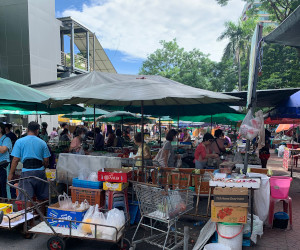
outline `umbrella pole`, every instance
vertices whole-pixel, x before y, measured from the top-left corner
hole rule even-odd
[[[213,121],[212,114],[211,116],[211,133],[212,131],[212,125]]]
[[[96,126],[96,113],[95,115],[96,109],[95,111],[96,108],[94,103],[94,146],[95,148],[96,138],[96,134],[95,130]]]
[[[177,126],[178,132],[179,130],[179,108],[178,106],[177,113],[178,113],[177,118],[177,122],[178,122]],[[179,138],[177,138],[177,149],[179,145]],[[178,135],[180,136],[179,133]]]
[[[159,117],[159,135],[160,147],[161,149],[161,138],[162,140],[161,133],[161,117]]]
[[[144,175],[145,181],[146,184],[146,172],[143,170],[145,170],[144,165],[144,123],[143,125],[144,121],[144,101],[141,101],[141,115],[142,115],[141,119],[141,123],[142,127],[141,128],[142,144],[142,167]]]
[[[121,130],[123,134],[123,128],[124,118],[125,117],[121,116],[122,120],[121,121]]]

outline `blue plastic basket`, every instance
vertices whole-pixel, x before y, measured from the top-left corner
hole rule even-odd
[[[103,187],[103,182],[99,181],[94,181],[80,180],[77,178],[73,178],[72,185],[75,187],[87,188],[94,189],[102,189]]]

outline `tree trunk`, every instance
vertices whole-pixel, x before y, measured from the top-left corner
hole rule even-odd
[[[240,58],[240,54],[238,51],[238,85],[239,91],[242,91],[241,76],[241,67]]]

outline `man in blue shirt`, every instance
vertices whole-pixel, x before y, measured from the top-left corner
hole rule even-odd
[[[5,128],[4,124],[0,123],[0,185],[1,191],[0,193],[1,197],[6,198],[7,198],[6,184],[7,180],[7,174],[6,169],[8,166],[10,161],[10,157],[9,153],[11,152],[12,148],[12,144],[10,138],[6,136],[5,132]]]
[[[11,180],[19,161],[23,162],[23,167],[22,171],[21,178],[32,176],[47,180],[45,172],[45,167],[47,167],[49,163],[50,152],[49,151],[46,143],[38,137],[40,126],[37,122],[30,122],[28,125],[28,135],[16,141],[11,155],[14,157],[12,161],[10,173],[7,180]],[[49,188],[47,183],[31,178],[32,179],[20,180],[19,186],[25,190],[32,199],[35,195],[39,201],[44,200],[48,198],[48,194]],[[24,200],[23,194],[20,192],[18,199]]]

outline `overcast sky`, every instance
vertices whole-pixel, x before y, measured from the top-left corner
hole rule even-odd
[[[225,41],[217,41],[217,38],[224,29],[224,22],[230,20],[237,21],[243,9],[245,2],[238,0],[231,0],[227,6],[223,7],[219,6],[215,0],[56,0],[56,10],[57,16],[71,16],[95,32],[100,42],[107,52],[114,65],[119,73],[137,73],[142,62],[147,56],[158,48],[160,40],[164,40],[169,41],[176,37],[179,45],[187,50],[191,50],[196,48],[209,55],[212,60],[219,61],[221,58],[223,50],[227,42]]]

